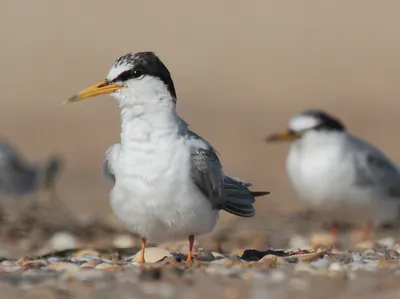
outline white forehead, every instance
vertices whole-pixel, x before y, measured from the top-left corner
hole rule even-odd
[[[132,68],[132,66],[131,64],[123,63],[121,64],[113,64],[107,75],[106,79],[110,81],[114,79],[120,74]]]
[[[307,130],[316,127],[319,123],[318,119],[312,116],[308,115],[295,115],[289,122],[289,129],[295,132],[297,132]]]

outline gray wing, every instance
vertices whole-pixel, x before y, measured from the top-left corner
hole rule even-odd
[[[223,186],[224,176],[222,166],[215,150],[208,144],[204,141],[204,147],[193,147],[190,158],[191,167],[190,174],[195,184],[212,204],[213,208],[219,208],[225,201],[223,190]]]
[[[115,157],[118,155],[120,147],[120,143],[112,145],[108,148],[105,154],[105,159],[103,163],[102,170],[102,175],[104,179],[109,181],[115,184],[115,180],[114,165]]]
[[[191,155],[191,170],[190,174],[195,184],[210,201],[214,209],[222,209],[230,213],[243,217],[249,217],[254,216],[255,212],[253,205],[256,196],[260,196],[268,194],[268,192],[251,192],[248,188],[251,184],[244,182],[239,179],[234,178],[224,175],[222,166],[218,157],[217,153],[213,147],[194,133],[190,131],[190,137],[201,146],[193,147]]]
[[[357,177],[356,182],[359,186],[368,187],[375,189],[379,196],[398,198],[400,199],[400,172],[398,167],[378,149],[367,143],[357,138],[353,137],[352,144],[357,151],[355,160],[357,169]]]

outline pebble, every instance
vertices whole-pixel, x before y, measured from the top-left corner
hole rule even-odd
[[[289,241],[289,247],[295,249],[299,249],[310,248],[311,246],[310,242],[309,242],[308,238],[305,237],[300,235],[293,235]]]
[[[130,248],[135,246],[135,243],[133,239],[130,235],[120,235],[116,237],[115,237],[112,243],[113,247],[118,248]]]
[[[326,258],[321,258],[323,259],[319,259],[310,263],[310,266],[317,269],[326,269],[328,268],[330,263],[328,259]]]
[[[165,249],[156,247],[150,247],[145,249],[145,259],[146,263],[154,263],[159,261],[166,257],[170,257],[172,256],[171,252]],[[135,262],[139,262],[141,256],[142,250],[138,252],[133,256],[127,259]]]
[[[198,257],[196,258],[197,260],[210,262],[214,260],[215,258],[215,257],[212,253],[212,252],[208,250],[198,248]]]
[[[309,239],[312,247],[330,247],[333,245],[334,245],[337,240],[336,236],[332,235],[334,234],[326,233],[314,233],[316,234],[312,234]]]
[[[391,237],[385,237],[387,238],[383,238],[377,241],[377,244],[384,247],[389,248],[393,248],[393,247],[396,243],[395,238]]]
[[[358,253],[353,253],[351,256],[353,261],[356,262],[360,262],[364,259],[363,258],[362,254]]]
[[[97,265],[101,263],[100,261],[92,261],[90,262],[86,262],[80,265],[81,268],[93,268],[97,266]]]
[[[16,262],[14,261],[4,260],[6,261],[2,261],[0,264],[2,266],[7,266],[5,267],[10,266],[16,266]]]
[[[79,265],[71,263],[61,262],[57,262],[59,263],[53,263],[48,266],[48,268],[49,268],[56,271],[65,271],[69,273],[73,273],[77,272],[81,269]]]
[[[118,270],[122,269],[122,267],[117,265],[113,265],[106,263],[102,263],[100,264],[96,265],[94,269],[99,270]]]
[[[93,259],[98,258],[100,257],[100,253],[98,251],[91,249],[83,249],[71,254],[70,258],[81,258],[92,257]]]
[[[76,248],[77,244],[77,241],[75,236],[68,232],[58,232],[51,237],[48,243],[51,248],[58,251],[69,249]]]

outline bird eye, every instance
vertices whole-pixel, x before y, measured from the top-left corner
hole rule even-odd
[[[133,70],[132,77],[134,78],[138,78],[142,76],[143,74],[144,73],[140,70],[138,69],[134,69],[136,70]]]

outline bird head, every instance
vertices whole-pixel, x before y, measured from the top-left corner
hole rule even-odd
[[[93,97],[105,94],[109,94],[115,98],[121,104],[145,104],[149,101],[158,101],[161,99],[168,99],[175,103],[176,101],[176,93],[172,79],[169,71],[162,61],[152,52],[139,52],[134,54],[130,53],[121,57],[114,62],[105,79],[81,91],[70,98],[65,102],[74,102]]]
[[[296,115],[290,119],[289,124],[287,129],[281,132],[270,135],[266,140],[267,142],[284,141],[291,141],[299,139],[306,134],[311,132],[322,131],[326,132],[331,131],[346,131],[345,126],[341,122],[341,121],[330,115],[320,110],[308,110]]]

